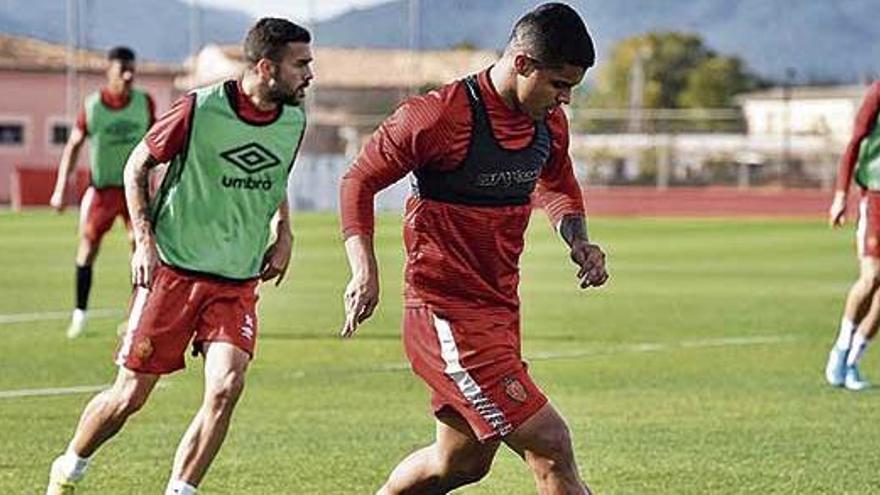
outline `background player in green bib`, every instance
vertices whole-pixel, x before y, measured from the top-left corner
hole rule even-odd
[[[98,253],[102,237],[111,227],[116,217],[121,217],[129,229],[129,216],[125,201],[123,185],[123,170],[128,156],[154,121],[154,103],[147,93],[132,87],[135,73],[135,53],[129,48],[119,46],[108,51],[107,86],[86,97],[62,154],[55,188],[49,205],[61,212],[65,205],[65,189],[70,174],[75,167],[80,150],[88,136],[90,145],[90,185],[82,199],[80,211],[79,242],[76,255],[76,305],[66,334],[73,339],[85,330],[87,309],[92,280],[92,265]]]
[[[869,343],[877,333],[880,316],[880,240],[880,124],[880,82],[875,82],[868,90],[856,118],[851,139],[840,161],[835,194],[829,213],[829,221],[833,228],[841,226],[846,219],[847,196],[853,177],[861,190],[856,244],[860,267],[859,277],[848,292],[837,338],[829,353],[825,371],[826,379],[832,386],[842,386],[850,390],[857,391],[868,388],[869,384],[861,375],[858,365]]]
[[[299,105],[312,78],[309,31],[284,19],[266,18],[257,22],[245,38],[244,50],[248,65],[240,80],[230,80],[197,90],[177,102],[152,128],[132,153],[125,170],[126,193],[136,239],[131,272],[137,289],[127,329],[117,357],[119,372],[112,388],[94,397],[86,408],[66,452],[52,464],[48,493],[71,493],[95,451],[121,429],[127,418],[144,404],[161,375],[184,368],[184,354],[190,343],[205,358],[205,389],[203,402],[178,448],[166,494],[194,494],[225,437],[235,405],[243,389],[246,370],[254,352],[258,323],[255,313],[259,280],[282,280],[290,258],[292,240],[287,199],[287,180],[305,130],[305,115]],[[165,162],[171,163],[157,194],[148,205],[148,169]]]

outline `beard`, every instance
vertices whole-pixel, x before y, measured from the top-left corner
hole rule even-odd
[[[305,85],[294,88],[292,87],[283,87],[279,85],[276,85],[268,89],[268,96],[271,101],[277,104],[282,105],[298,106],[301,104],[302,96],[301,91],[305,90]]]

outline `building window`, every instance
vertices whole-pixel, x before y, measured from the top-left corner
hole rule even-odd
[[[65,123],[56,123],[51,126],[50,138],[52,145],[63,145],[67,142],[70,132],[70,125]]]
[[[0,122],[0,146],[11,146],[22,145],[24,142],[24,127],[22,123],[8,122]]]

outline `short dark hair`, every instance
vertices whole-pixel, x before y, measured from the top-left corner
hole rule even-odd
[[[565,4],[553,2],[540,5],[519,19],[512,30],[508,46],[524,49],[539,63],[549,67],[560,67],[564,64],[574,65],[585,69],[593,66],[595,62],[595,50],[593,41],[580,15],[571,7]]]
[[[116,46],[107,51],[107,59],[110,61],[118,60],[122,62],[131,62],[135,61],[135,52],[130,48],[126,46]]]
[[[248,30],[243,46],[245,59],[252,65],[257,63],[261,58],[266,58],[275,62],[279,62],[283,55],[283,50],[286,44],[292,42],[311,43],[311,36],[308,30],[286,19],[269,17],[260,19]]]

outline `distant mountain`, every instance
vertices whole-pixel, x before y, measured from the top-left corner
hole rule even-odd
[[[876,26],[880,0],[568,0],[584,16],[598,43],[599,63],[616,40],[651,30],[671,30],[697,32],[714,51],[741,56],[752,70],[765,77],[783,80],[786,68],[795,67],[799,82],[826,80],[853,82],[866,76],[880,74],[880,39]],[[419,4],[417,47],[444,48],[465,43],[481,48],[501,49],[516,18],[540,2],[533,0],[396,0],[369,8],[354,10],[315,25],[316,42],[322,46],[403,47],[410,46],[410,5]],[[102,49],[121,42],[132,46],[145,58],[166,61],[182,61],[190,51],[190,0],[79,0],[89,11],[84,17],[87,47]],[[67,38],[65,0],[0,0],[0,32],[64,43]],[[239,43],[253,19],[246,13],[201,6],[199,19],[201,43]]]
[[[711,48],[721,53],[739,55],[751,68],[762,76],[782,80],[788,66],[797,69],[797,81],[835,80],[849,82],[880,73],[880,41],[876,24],[880,10],[879,0],[568,0],[585,17],[598,45],[600,61],[614,43],[622,38],[652,30],[671,30],[695,32],[701,35]],[[421,48],[442,48],[466,42],[481,48],[502,48],[513,23],[523,13],[541,2],[526,0],[420,0],[417,43]],[[409,0],[397,0],[370,8],[352,11],[316,25],[316,37],[319,43],[332,46],[407,47],[410,43]]]
[[[90,48],[103,49],[119,44],[129,45],[144,59],[180,62],[189,54],[191,45],[189,33],[192,19],[188,2],[177,0],[80,0],[81,24],[86,46]],[[32,37],[59,43],[67,42],[67,0],[0,0],[0,33]],[[249,15],[237,11],[201,7],[197,18],[203,43],[239,43],[252,20]]]

